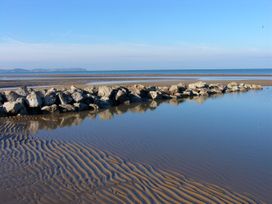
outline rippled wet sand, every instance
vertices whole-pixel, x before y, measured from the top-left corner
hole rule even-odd
[[[44,140],[39,138],[31,137],[28,132],[24,127],[12,122],[2,122],[0,127],[1,133],[0,150],[1,154],[0,179],[0,190],[1,202],[6,203],[257,203],[257,201],[249,196],[240,194],[209,184],[202,184],[189,179],[178,173],[165,171],[154,169],[148,165],[126,161],[116,156],[106,152],[101,151],[87,145],[72,143],[67,143],[55,140]]]

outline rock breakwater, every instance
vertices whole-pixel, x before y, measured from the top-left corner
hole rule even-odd
[[[60,89],[53,88],[45,89],[39,89],[35,90],[27,87],[21,87],[16,90],[8,91],[4,91],[0,93],[0,116],[4,117],[7,116],[26,115],[45,114],[57,112],[77,112],[87,110],[96,112],[100,109],[104,109],[122,104],[126,104],[137,103],[156,100],[170,99],[189,98],[201,96],[206,97],[233,92],[245,92],[251,90],[259,90],[263,87],[259,85],[232,82],[226,85],[220,84],[209,84],[205,82],[199,81],[187,85],[180,83],[176,85],[166,86],[146,86],[139,84],[128,86],[103,86],[95,87],[95,86],[80,88],[72,86],[68,89],[64,88]]]

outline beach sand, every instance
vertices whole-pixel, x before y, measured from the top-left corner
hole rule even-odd
[[[139,83],[147,85],[169,85],[176,84],[180,82],[189,83],[196,81],[201,80],[201,77],[215,77],[215,80],[211,79],[206,79],[204,80],[210,83],[227,83],[231,81],[254,84],[259,84],[265,86],[272,86],[272,76],[268,75],[233,75],[215,74],[211,75],[201,74],[190,74],[162,75],[156,74],[132,75],[134,74],[126,75],[115,75],[111,74],[105,75],[89,75],[91,74],[83,75],[76,74],[74,75],[59,75],[12,75],[12,77],[19,77],[15,79],[4,79],[0,80],[0,87],[1,89],[21,86],[48,87],[52,86],[59,87],[75,85],[80,86],[85,86],[91,84],[95,85],[97,84],[101,85],[105,84],[110,85],[124,85],[134,83]],[[235,77],[234,79],[220,80],[216,80],[216,77]],[[248,79],[237,79],[237,77],[249,77]],[[267,79],[262,79],[261,77],[271,77],[271,80]],[[256,79],[256,77],[260,77],[261,79]],[[254,77],[252,80],[250,77]]]
[[[52,204],[57,203],[138,203],[211,203],[261,203],[248,195],[236,193],[224,188],[210,184],[197,182],[186,177],[180,173],[165,170],[155,169],[148,165],[140,163],[128,161],[110,153],[102,151],[91,146],[82,144],[64,142],[53,139],[47,140],[43,138],[39,138],[33,137],[29,131],[30,127],[25,126],[24,119],[28,121],[31,117],[23,117],[10,120],[1,120],[0,125],[1,138],[0,143],[1,164],[0,169],[0,195],[2,203],[48,203]]]

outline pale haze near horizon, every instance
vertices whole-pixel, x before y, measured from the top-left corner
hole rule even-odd
[[[272,68],[272,1],[266,0],[224,0],[220,1],[212,0],[203,1],[197,0],[153,0],[147,1],[143,0],[131,1],[119,0],[113,1],[101,0],[55,1],[51,0],[43,1],[28,0],[24,1],[18,0],[0,0],[0,69],[21,68],[29,69],[38,68],[86,68],[92,70],[127,69],[171,69],[194,68]]]

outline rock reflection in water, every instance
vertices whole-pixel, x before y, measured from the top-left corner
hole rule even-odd
[[[21,125],[25,126],[25,130],[28,130],[31,134],[35,134],[39,130],[49,130],[66,127],[73,126],[77,126],[81,124],[85,119],[96,119],[98,118],[102,120],[110,120],[116,115],[120,115],[124,114],[128,112],[139,113],[143,113],[149,110],[155,110],[160,104],[165,103],[177,106],[181,104],[185,100],[181,99],[173,99],[169,100],[162,100],[152,101],[144,103],[139,103],[127,105],[122,105],[98,111],[99,112],[85,111],[76,113],[72,112],[73,113],[57,114],[52,114],[36,116],[32,116],[12,117],[9,120],[5,119],[6,120],[0,119],[2,123],[5,121],[9,123],[12,122],[16,122],[16,123],[20,121]],[[185,99],[187,100],[191,100],[199,104],[205,103],[205,100],[214,98],[219,96],[207,97],[195,97],[191,99]]]

